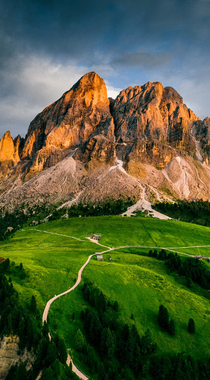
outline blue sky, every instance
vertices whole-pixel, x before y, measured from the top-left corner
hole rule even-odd
[[[109,96],[115,97],[120,90],[132,85],[142,85],[148,81],[159,81],[165,86],[172,86],[179,92],[187,105],[202,119],[210,114],[210,0],[136,0],[90,1],[54,0],[0,0],[0,136],[9,129],[14,137],[18,134],[25,135],[31,120],[48,105],[55,101],[77,81],[81,76],[90,71],[96,71],[106,82]]]

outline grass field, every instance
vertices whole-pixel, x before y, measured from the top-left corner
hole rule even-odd
[[[73,285],[78,271],[89,255],[106,249],[85,239],[84,235],[89,236],[93,233],[102,233],[100,243],[110,247],[129,246],[182,247],[210,245],[210,228],[174,221],[164,221],[148,218],[96,217],[89,218],[76,218],[51,222],[34,227],[27,227],[17,232],[11,239],[0,244],[0,256],[9,258],[17,264],[22,263],[28,275],[25,279],[13,278],[14,285],[20,293],[23,300],[29,301],[32,294],[36,295],[38,307],[42,312],[47,301],[55,295],[65,291]],[[206,356],[210,354],[210,307],[207,290],[203,290],[195,283],[191,289],[186,287],[186,279],[168,272],[164,263],[153,258],[132,254],[146,251],[141,247],[129,249],[128,248],[111,251],[112,260],[110,264],[106,255],[104,262],[97,262],[94,257],[84,270],[83,279],[88,279],[97,285],[109,299],[119,303],[120,317],[125,323],[134,323],[130,316],[134,314],[134,320],[141,336],[149,328],[152,334],[153,340],[158,343],[159,350],[172,353],[185,352],[193,355],[197,358]],[[74,340],[75,334],[80,324],[79,317],[81,310],[86,306],[82,296],[81,287],[78,287],[75,291],[57,300],[51,307],[49,316],[50,326],[53,331],[57,330],[65,339],[68,347],[74,347]],[[158,310],[160,303],[167,307],[170,317],[174,319],[176,327],[176,334],[173,338],[167,333],[161,332],[157,322]],[[178,251],[196,255],[210,256],[210,247],[206,248],[177,248]],[[189,318],[193,318],[196,326],[196,332],[193,336],[186,331]],[[75,236],[83,241],[76,240],[72,238],[55,234]],[[71,319],[74,312],[76,319]],[[52,232],[49,235],[43,231]]]

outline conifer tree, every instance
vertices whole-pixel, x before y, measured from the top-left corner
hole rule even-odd
[[[22,317],[19,324],[18,329],[18,333],[20,340],[19,345],[20,349],[23,349],[25,345],[25,319]]]
[[[53,373],[51,367],[48,367],[48,368],[44,370],[42,375],[41,380],[52,380],[54,378]]]
[[[169,317],[168,313],[167,308],[166,308],[162,305],[160,305],[159,309],[158,322],[160,327],[166,330],[168,330],[169,322]]]
[[[5,380],[16,380],[18,377],[18,371],[19,373],[17,365],[12,365],[9,370]]]
[[[27,380],[28,376],[26,368],[24,363],[21,363],[18,369],[19,369],[18,374],[18,379],[25,380]]]
[[[175,324],[173,320],[172,318],[169,324],[169,332],[173,337],[175,334]]]
[[[36,365],[38,369],[41,369],[43,364],[43,361],[46,356],[48,345],[49,343],[47,339],[46,338],[42,338],[44,339],[41,339],[37,347],[36,352]]]
[[[118,312],[119,306],[118,302],[116,301],[115,300],[113,307],[113,309],[117,312]]]
[[[53,366],[52,367],[56,375],[59,376],[60,374],[60,365],[58,357],[53,364]]]
[[[67,359],[67,352],[64,340],[61,338],[59,338],[57,349],[57,350],[59,354],[59,359],[62,364],[65,364]]]
[[[77,347],[78,351],[82,351],[85,343],[83,334],[82,333],[80,329],[78,329],[76,334],[75,341],[76,349]]]
[[[107,355],[109,360],[111,360],[114,356],[115,352],[116,344],[114,333],[115,332],[112,332],[108,327],[107,334],[107,339],[106,343],[107,349]]]
[[[44,321],[44,324],[42,330],[43,335],[46,337],[48,336],[49,330],[48,325],[46,321]]]
[[[31,299],[31,303],[30,308],[33,314],[34,313],[35,315],[37,307],[36,306],[36,299],[34,295],[32,295]]]
[[[101,291],[100,294],[97,299],[97,306],[98,310],[102,311],[103,313],[106,309],[106,300],[103,293]]]
[[[50,342],[49,346],[48,344],[47,353],[47,359],[48,365],[52,365],[55,361],[57,357],[56,346],[54,343]]]
[[[189,333],[195,333],[195,324],[193,319],[191,318],[190,317],[188,324],[188,328],[187,329]]]
[[[187,287],[191,288],[192,286],[192,281],[190,277],[187,277]]]
[[[91,300],[90,299],[90,290],[88,286],[86,286],[84,292],[84,299],[87,301]]]

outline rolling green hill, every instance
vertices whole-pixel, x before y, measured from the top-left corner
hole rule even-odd
[[[168,353],[173,354],[181,352],[192,355],[197,359],[210,356],[209,336],[210,332],[210,313],[209,292],[194,283],[190,289],[186,285],[186,278],[170,271],[164,262],[144,255],[150,250],[142,246],[160,248],[164,247],[176,251],[193,255],[210,256],[210,228],[174,221],[163,221],[150,218],[126,218],[112,217],[71,218],[73,219],[55,221],[33,227],[27,227],[15,233],[12,238],[1,243],[0,250],[0,256],[18,264],[22,261],[27,275],[25,279],[12,278],[14,286],[18,291],[22,300],[29,302],[33,293],[36,297],[38,307],[42,312],[47,301],[55,295],[67,290],[74,284],[79,269],[85,262],[91,253],[107,251],[107,248],[95,244],[84,237],[95,233],[102,233],[100,244],[116,248],[104,255],[104,261],[100,262],[93,257],[83,273],[83,280],[91,282],[100,289],[108,300],[119,302],[119,320],[130,325],[135,324],[141,337],[149,327],[153,341],[158,344],[157,353]],[[75,336],[78,329],[84,329],[79,314],[88,306],[83,297],[82,284],[69,295],[60,298],[53,303],[50,310],[49,321],[52,333],[56,331],[65,338],[67,346],[72,348],[77,361],[79,357],[75,349]],[[167,307],[170,319],[173,318],[176,328],[176,336],[170,336],[167,332],[163,332],[158,325],[158,309],[161,304]],[[187,331],[188,318],[193,318],[196,326],[196,333],[190,335]],[[133,248],[118,248],[123,246],[137,246]],[[210,264],[204,263],[207,269]],[[111,253],[112,260],[108,261]]]

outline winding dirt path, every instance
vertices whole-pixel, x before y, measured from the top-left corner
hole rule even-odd
[[[112,251],[121,249],[130,248],[135,248],[158,249],[165,249],[172,252],[176,252],[183,255],[191,257],[196,257],[176,250],[178,249],[201,248],[210,247],[210,245],[198,246],[176,247],[168,247],[146,246],[140,246],[142,245],[134,246],[122,246],[110,248],[110,247],[103,245],[96,241],[90,238],[86,238],[92,242],[107,249],[106,251],[99,252],[104,254]],[[50,307],[54,301],[63,296],[73,291],[81,282],[82,276],[83,271],[90,261],[93,256],[96,256],[96,253],[89,256],[87,260],[80,269],[78,273],[78,277],[76,283],[69,289],[65,291],[58,295],[56,295],[48,301],[45,307],[42,318],[42,323],[47,322],[48,312],[49,314]],[[72,370],[80,379],[84,380],[88,380],[88,377],[77,368],[74,363],[70,355],[68,354],[66,362],[68,366],[72,363]],[[35,229],[30,229],[38,232],[42,232],[52,234],[69,238],[78,240],[79,241],[87,241],[72,236],[60,234],[58,233],[46,231]],[[49,337],[51,340],[51,336],[49,332]]]
[[[82,278],[82,273],[84,269],[88,264],[92,257],[96,255],[96,253],[91,255],[90,255],[85,263],[80,269],[78,273],[78,277],[76,283],[69,289],[58,295],[56,295],[48,301],[45,307],[42,318],[42,323],[47,322],[47,319],[51,304],[57,299],[69,293],[75,289],[80,283]],[[80,379],[84,380],[88,380],[88,377],[77,368],[73,362],[73,361],[70,355],[68,353],[66,364],[69,366],[71,362],[72,364],[72,370]],[[31,229],[40,232],[48,233],[74,239],[81,241],[87,241],[75,237],[56,233],[41,230],[35,229]],[[89,238],[90,241],[95,243],[103,247],[108,248],[108,252],[109,250],[110,252],[111,248],[101,244],[96,241],[92,240],[94,239]],[[49,337],[51,340],[51,336],[49,332]]]
[[[79,284],[81,281],[82,273],[84,269],[89,262],[92,257],[96,255],[97,254],[94,254],[90,255],[85,263],[80,269],[78,273],[78,277],[76,282],[71,288],[60,294],[55,296],[48,301],[46,305],[43,313],[42,322],[43,324],[46,320],[47,323],[47,318],[51,304],[57,299],[69,293],[75,289]]]
[[[71,288],[64,292],[60,294],[55,296],[48,301],[45,307],[42,318],[42,323],[47,322],[47,318],[51,304],[57,299],[69,293],[75,289],[79,284],[81,281],[83,269],[86,267],[90,260],[95,254],[91,254],[93,255],[90,255],[85,263],[80,269],[78,273],[78,277],[76,282]],[[68,367],[72,362],[72,370],[80,379],[84,380],[88,380],[88,377],[84,374],[76,367],[71,358],[69,354],[68,354],[66,363],[67,363]],[[50,338],[51,340],[51,336],[49,334]]]
[[[87,240],[84,240],[71,236],[57,233],[53,232],[46,231],[37,229],[30,229],[33,231],[35,230],[36,231],[45,233],[54,235],[61,236],[74,239],[79,241],[83,241],[83,242]]]

